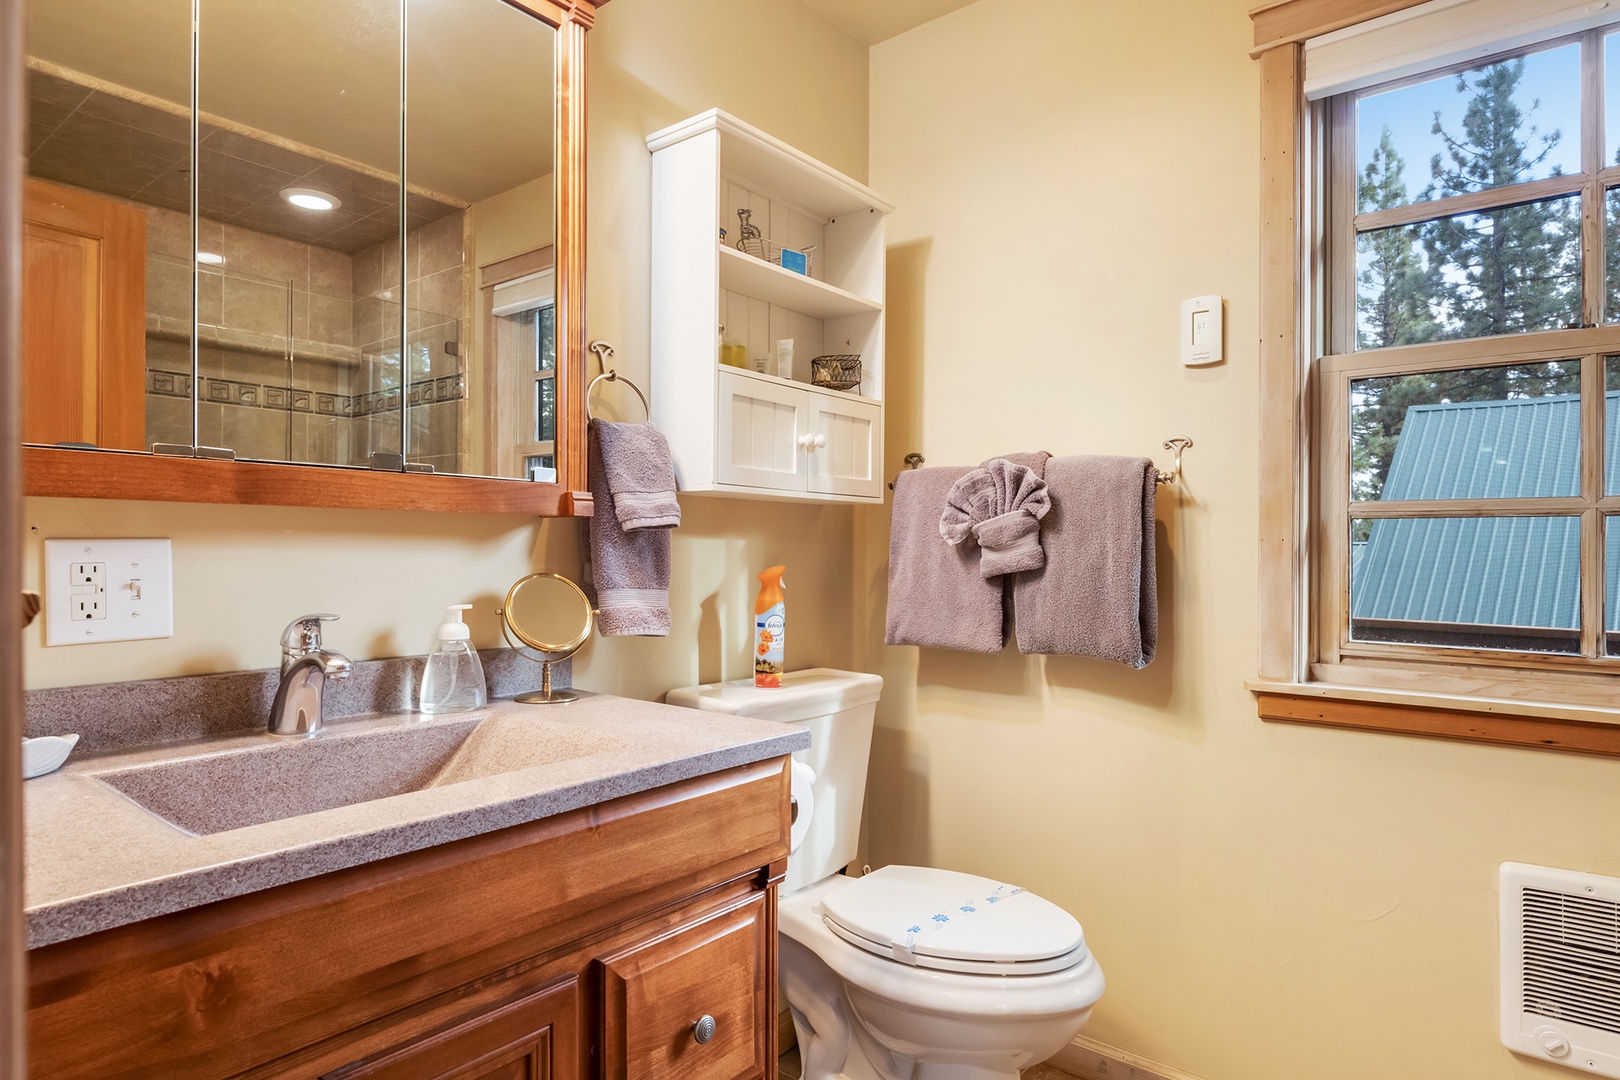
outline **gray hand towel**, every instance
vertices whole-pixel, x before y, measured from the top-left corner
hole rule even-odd
[[[997,654],[1005,645],[1001,582],[984,579],[970,554],[945,542],[937,528],[945,498],[955,481],[972,471],[971,467],[933,468],[902,472],[896,479],[892,515],[885,642],[892,645],[912,645]]]
[[[972,538],[980,549],[979,562],[981,575],[986,578],[1041,568],[1045,561],[1039,538],[1040,522],[1049,510],[1050,501],[1045,481],[1030,468],[1004,459],[993,459],[984,466],[965,475],[951,487],[939,525],[941,537],[954,546]]]
[[[589,425],[599,438],[605,481],[612,495],[614,512],[620,526],[626,531],[678,526],[682,514],[676,498],[676,478],[668,442],[663,433],[651,423],[621,423],[592,420]]]
[[[1017,642],[1022,653],[1090,656],[1142,668],[1154,658],[1157,631],[1156,566],[1154,543],[1155,465],[1147,458],[1099,457],[1061,457],[1048,461],[1045,474],[1053,505],[1042,526],[1047,563],[1041,570],[1020,574],[1014,581],[1013,596]]]
[[[603,636],[668,636],[671,620],[668,599],[671,564],[671,540],[669,527],[625,531],[616,512],[615,497],[607,481],[597,420],[590,422],[588,436],[588,480],[596,506],[581,542],[586,592],[598,610],[597,627]]]

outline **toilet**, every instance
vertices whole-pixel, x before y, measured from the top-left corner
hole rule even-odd
[[[857,878],[840,873],[856,856],[875,710],[882,686],[881,676],[828,669],[786,673],[781,689],[755,689],[752,678],[671,691],[667,703],[804,726],[813,736],[810,749],[793,754],[790,858],[778,905],[780,986],[794,1023],[805,1080],[1017,1080],[1020,1070],[1050,1058],[1079,1032],[1105,987],[1102,971],[1087,949],[1079,922],[1062,909],[1015,885],[942,869],[890,865]]]

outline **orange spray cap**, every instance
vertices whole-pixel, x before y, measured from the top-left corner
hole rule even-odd
[[[786,587],[783,578],[786,567],[779,565],[767,569],[758,576],[762,586],[756,604],[756,614],[762,614],[777,604],[783,602],[782,590]]]

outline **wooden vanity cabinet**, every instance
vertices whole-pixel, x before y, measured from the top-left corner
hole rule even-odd
[[[789,823],[787,758],[778,758],[680,782],[561,815],[36,949],[30,953],[29,1075],[41,1080],[161,1076],[169,1080],[300,1078],[304,1080],[632,1080],[674,1076],[689,1080],[775,1080],[776,888],[786,868]]]

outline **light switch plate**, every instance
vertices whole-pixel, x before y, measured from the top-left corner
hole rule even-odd
[[[1181,304],[1181,361],[1184,366],[1204,366],[1222,362],[1224,358],[1223,298],[1218,295],[1193,298]]]
[[[171,637],[173,633],[172,543],[167,539],[49,540],[44,542],[45,645],[52,646]]]

